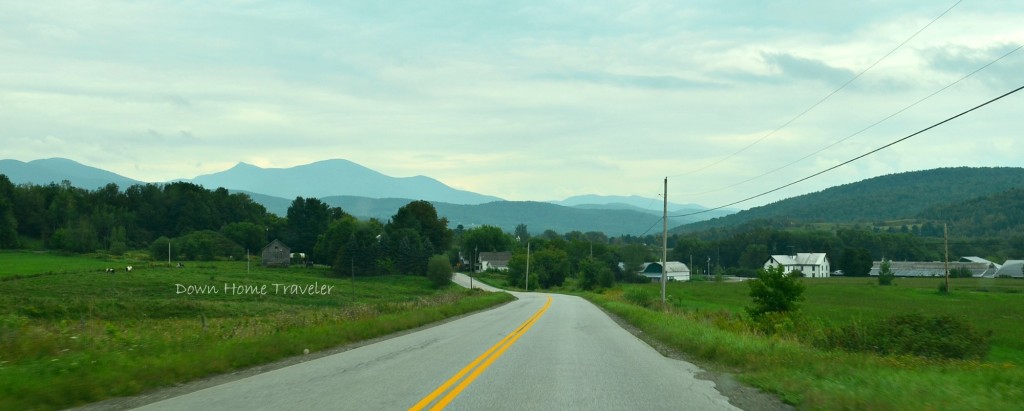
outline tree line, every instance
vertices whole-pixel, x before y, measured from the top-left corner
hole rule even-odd
[[[400,208],[386,223],[376,219],[360,220],[315,198],[296,197],[283,218],[271,213],[246,195],[221,188],[211,190],[186,182],[134,185],[122,191],[114,183],[92,191],[74,187],[67,183],[43,185],[13,185],[6,176],[0,175],[0,248],[44,248],[74,252],[106,251],[117,255],[127,250],[148,249],[155,260],[167,258],[169,250],[175,260],[241,259],[247,252],[255,254],[272,239],[281,239],[310,263],[331,266],[334,275],[426,274],[430,257],[445,254],[452,265],[470,271],[479,252],[508,251],[514,253],[507,273],[509,284],[525,287],[527,248],[530,252],[530,288],[562,286],[568,279],[585,288],[610,285],[616,282],[645,280],[636,274],[644,262],[660,261],[660,235],[609,237],[599,232],[570,232],[562,235],[549,229],[534,237],[522,223],[511,234],[492,226],[448,228],[448,223],[428,201],[414,201]],[[877,227],[807,225],[784,219],[759,220],[730,228],[714,228],[691,234],[669,236],[670,260],[685,262],[696,274],[709,269],[713,273],[753,276],[771,255],[821,251],[828,254],[834,269],[841,269],[849,275],[866,275],[872,261],[889,260],[939,261],[943,258],[941,237],[935,237],[936,224],[884,230]],[[949,244],[952,256],[978,255],[997,262],[1024,254],[1024,240],[1017,236],[983,241],[956,239]]]

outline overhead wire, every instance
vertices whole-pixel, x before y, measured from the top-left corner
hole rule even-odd
[[[726,186],[702,192],[682,194],[685,196],[698,196],[723,191],[764,177],[791,166],[837,145],[851,138],[861,134],[882,123],[889,120],[946,90],[956,85],[977,73],[1000,61],[1014,53],[1024,48],[1024,43],[1006,53],[969,73],[961,77],[955,81],[937,90],[901,109],[865,127],[860,130],[815,151],[779,167],[773,169],[751,178]]]
[[[668,216],[671,217],[683,217],[702,214],[739,204],[783,189],[807,180],[838,168],[875,153],[923,133],[979,109],[1024,89],[1024,85],[1003,94],[946,119],[882,146],[823,170],[812,174],[794,181],[750,197],[724,205],[691,213]]]
[[[678,177],[693,174],[708,169],[742,153],[764,140],[785,128],[814,109],[839,92],[890,56],[930,26],[947,14],[964,0],[959,0],[918,30],[894,48],[866,68],[861,71],[818,101],[789,120],[753,142],[734,152],[709,164],[696,169],[668,177]]]

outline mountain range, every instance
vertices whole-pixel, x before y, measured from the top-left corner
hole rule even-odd
[[[391,177],[347,160],[333,159],[287,168],[262,168],[241,162],[227,171],[202,175],[188,181],[210,188],[220,187],[292,199],[299,197],[323,198],[328,196],[347,195],[372,198],[403,198],[446,202],[456,204],[480,204],[503,200],[498,197],[483,195],[450,187],[434,179],[423,176],[399,178]]]
[[[661,200],[632,196],[607,196],[585,195],[552,202],[506,201],[496,197],[455,189],[429,177],[421,176],[402,178],[391,177],[347,160],[334,159],[288,168],[261,168],[244,162],[222,172],[203,175],[190,179],[173,180],[195,183],[210,189],[221,187],[246,194],[273,213],[284,216],[295,197],[317,198],[329,205],[338,207],[359,218],[375,218],[386,221],[402,206],[414,200],[427,200],[434,204],[440,216],[447,217],[452,227],[460,225],[470,228],[482,225],[493,225],[510,232],[519,224],[525,224],[533,231],[553,230],[557,232],[580,231],[598,231],[610,235],[657,233],[663,205]],[[67,180],[74,186],[93,190],[114,182],[121,188],[146,183],[66,159],[53,158],[23,162],[15,160],[0,160],[0,174],[5,174],[13,183],[43,185]],[[683,214],[707,209],[698,204],[669,204],[671,214]],[[727,215],[735,210],[716,210],[701,216],[707,218]],[[692,218],[670,218],[671,226],[698,221]]]

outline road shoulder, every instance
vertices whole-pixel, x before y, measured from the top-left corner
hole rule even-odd
[[[778,397],[754,387],[749,386],[736,380],[731,373],[716,369],[716,365],[696,360],[686,354],[667,345],[648,335],[638,328],[620,317],[598,305],[594,304],[621,327],[649,345],[664,356],[675,360],[684,361],[695,365],[704,370],[696,375],[698,378],[714,382],[717,390],[729,399],[730,404],[746,411],[788,411],[795,410],[794,407],[781,401]]]

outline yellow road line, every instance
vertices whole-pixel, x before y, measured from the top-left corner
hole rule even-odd
[[[462,380],[458,385],[433,406],[431,410],[441,410],[457,396],[512,345],[539,319],[550,306],[552,298],[548,297],[546,303],[535,313],[515,330],[486,351],[444,383],[409,409],[411,411],[418,411],[423,409],[433,402],[437,397],[443,394],[453,385]],[[469,376],[463,379],[468,373]]]

